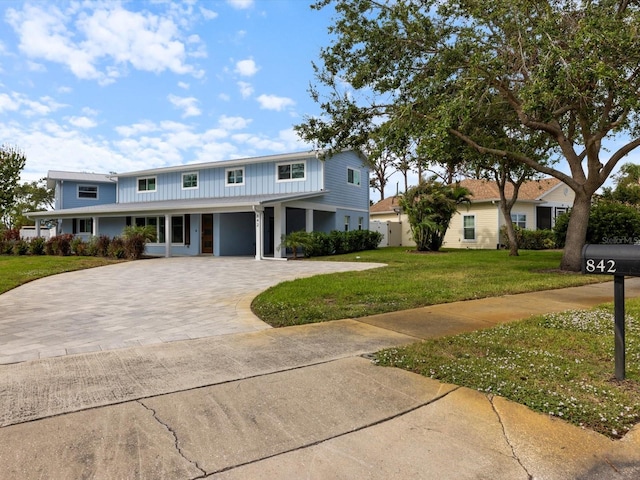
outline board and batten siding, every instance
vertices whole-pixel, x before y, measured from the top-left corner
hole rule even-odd
[[[444,239],[443,247],[448,248],[491,249],[495,249],[499,241],[499,210],[496,205],[489,203],[482,203],[478,204],[471,204],[467,210],[467,206],[460,206],[458,211],[452,219]],[[475,216],[475,240],[464,240],[463,219],[467,215],[471,215]]]
[[[116,201],[116,184],[89,182],[67,181],[57,183],[62,185],[62,189],[56,189],[56,195],[59,195],[58,191],[61,191],[61,199],[56,199],[56,209],[65,209],[115,203]],[[78,185],[89,186],[96,186],[98,189],[98,195],[97,199],[83,198],[78,198]],[[60,206],[57,205],[60,201]]]
[[[321,198],[314,201],[318,204],[333,205],[347,209],[354,209],[358,211],[363,210],[368,219],[369,195],[369,168],[363,164],[363,160],[356,152],[350,151],[338,153],[324,161],[325,189],[329,192]],[[360,184],[359,186],[348,183],[347,178],[349,168],[360,171]]]
[[[119,182],[119,202],[124,203],[154,201],[250,196],[266,194],[279,194],[300,193],[317,191],[323,188],[322,162],[314,156],[305,156],[298,159],[279,162],[250,163],[243,165],[221,165],[204,169],[192,168],[185,164],[185,170],[146,175],[142,174],[136,177],[120,177]],[[305,180],[277,181],[277,165],[285,163],[298,163],[305,162]],[[237,185],[226,185],[226,173],[228,169],[244,169],[243,184]],[[156,177],[156,190],[149,192],[137,192],[137,186],[138,178]],[[182,189],[182,177],[183,173],[198,173],[198,187],[191,189]]]

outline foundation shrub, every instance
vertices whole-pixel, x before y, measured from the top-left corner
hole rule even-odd
[[[96,251],[96,255],[104,257],[112,256],[109,253],[109,247],[111,242],[111,238],[105,235],[101,235],[96,238],[96,242],[95,247]]]
[[[71,242],[74,236],[75,235],[69,234],[62,234],[50,238],[45,244],[45,253],[48,255],[52,255],[67,256],[71,254]]]
[[[123,238],[119,237],[114,237],[110,242],[107,249],[107,256],[119,259],[125,258],[126,256],[125,242]]]
[[[43,255],[45,252],[45,246],[46,240],[42,237],[35,237],[30,240],[29,245],[29,254],[34,255]]]
[[[88,255],[87,248],[87,244],[81,237],[77,236],[72,239],[71,244],[71,252],[75,255],[80,256],[84,256]]]
[[[29,252],[29,244],[26,240],[21,239],[13,241],[12,253],[15,255],[27,255]]]

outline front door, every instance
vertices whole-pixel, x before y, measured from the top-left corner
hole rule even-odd
[[[203,214],[202,217],[201,236],[202,254],[213,254],[213,214]]]

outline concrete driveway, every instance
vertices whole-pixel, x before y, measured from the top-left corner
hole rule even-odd
[[[52,276],[23,285],[0,296],[0,365],[65,355],[254,331],[270,328],[251,313],[249,304],[258,293],[280,282],[318,274],[370,269],[381,265],[368,263],[258,261],[247,257],[176,257],[153,259],[124,263]]]

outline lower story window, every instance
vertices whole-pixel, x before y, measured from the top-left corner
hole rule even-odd
[[[463,240],[476,240],[475,231],[475,215],[463,215]]]
[[[526,214],[511,214],[511,219],[513,223],[517,226],[521,228],[526,228]]]
[[[91,218],[80,218],[79,220],[78,218],[77,229],[77,233],[82,234],[92,234],[93,232],[93,219]]]
[[[345,216],[344,219],[344,231],[349,231],[350,227],[350,216]]]
[[[165,243],[166,241],[165,221],[164,217],[135,217],[135,226],[153,226],[156,230],[156,241],[153,243]],[[184,243],[184,216],[180,215],[171,217],[171,243]]]

